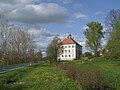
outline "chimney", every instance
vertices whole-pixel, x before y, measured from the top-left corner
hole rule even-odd
[[[71,38],[71,34],[69,34],[67,38]]]

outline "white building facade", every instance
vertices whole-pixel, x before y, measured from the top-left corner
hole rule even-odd
[[[61,43],[62,49],[62,51],[59,57],[60,60],[71,60],[80,59],[81,58],[82,50],[82,46],[77,43],[71,36],[70,34],[68,37],[64,39]]]

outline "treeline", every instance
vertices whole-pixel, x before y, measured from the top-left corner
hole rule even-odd
[[[0,65],[16,64],[21,63],[32,62],[36,62],[36,54],[35,52],[36,44],[33,39],[32,35],[30,35],[27,31],[27,30],[22,29],[24,28],[19,28],[12,24],[9,24],[11,23],[7,20],[3,18],[1,18],[0,21]]]
[[[83,57],[93,58],[94,57],[100,57],[100,56],[111,59],[118,60],[120,59],[120,54],[119,56],[120,52],[120,9],[115,9],[117,10],[112,9],[108,14],[106,17],[105,21],[106,27],[105,25],[106,29],[105,31],[103,25],[99,22],[93,22],[95,21],[90,22],[86,25],[87,27],[85,31],[84,30],[84,34],[86,38],[86,47],[92,52],[87,52],[83,54]],[[103,46],[102,38],[105,38],[106,40],[106,44],[107,45]],[[90,54],[92,53],[95,55]]]

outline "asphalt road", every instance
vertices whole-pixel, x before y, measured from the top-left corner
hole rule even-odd
[[[26,63],[22,64],[16,64],[12,65],[0,66],[0,73],[2,73],[12,70],[18,69],[23,67],[30,66],[30,64],[31,63]],[[32,64],[31,65],[33,65],[38,64],[36,63]]]

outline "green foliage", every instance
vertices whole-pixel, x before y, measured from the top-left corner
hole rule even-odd
[[[113,58],[120,60],[120,21],[118,22],[117,22],[112,33],[111,34],[111,38],[109,39],[107,44],[108,54],[110,58],[115,59]]]
[[[39,52],[37,52],[37,58],[40,63],[43,59],[42,58],[42,53],[40,49],[39,48]]]
[[[24,68],[17,70],[1,74],[0,75],[0,90],[78,90],[78,87],[75,82],[67,77],[64,72],[59,69],[53,65],[47,64],[41,64],[43,65],[38,65],[25,68]],[[14,83],[9,83],[8,85],[7,81],[10,80],[16,80],[16,82]]]
[[[50,62],[51,63],[57,61],[58,57],[59,56],[61,52],[61,48],[59,44],[60,40],[60,38],[56,37],[54,37],[51,43],[48,45],[47,50],[47,55],[48,59]]]
[[[98,56],[99,52],[98,54],[98,50],[102,49],[101,48],[101,43],[102,45],[101,40],[102,39],[104,34],[102,30],[103,30],[103,25],[102,27],[101,23],[97,22],[91,22],[87,24],[88,29],[87,27],[86,30],[85,29],[84,34],[87,40],[86,41],[86,47],[87,47],[92,51],[93,51],[95,56]]]
[[[91,52],[86,52],[81,56],[85,59],[86,57],[86,59],[90,59],[94,57],[93,56]]]
[[[105,89],[107,85],[105,83],[107,82],[105,82],[101,71],[97,66],[93,66],[90,70],[85,70],[79,69],[73,66],[73,65],[61,63],[57,65],[59,66],[58,67],[62,68],[61,69],[65,70],[67,75],[78,83],[82,89],[83,90],[105,90]],[[107,88],[108,90],[108,87]]]
[[[109,89],[106,90],[120,90],[120,61],[115,61],[111,60],[113,61],[109,60],[102,59],[100,60],[96,60],[90,61],[86,63],[82,63],[82,61],[80,60],[70,61],[66,61],[63,63],[67,63],[74,66],[75,67],[83,71],[84,73],[82,74],[85,74],[85,72],[89,74],[81,77],[83,77],[83,81],[84,80],[90,79],[90,77],[94,79],[95,80],[94,78],[97,78],[92,74],[95,74],[96,71],[96,73],[100,71],[101,75],[102,74],[104,81],[104,82],[108,87]],[[90,81],[87,83],[86,82],[87,86],[89,82],[92,82]],[[90,76],[92,75],[93,75],[93,77]],[[89,76],[86,78],[84,77]],[[81,83],[85,84],[84,82]],[[106,89],[101,89],[104,90]]]

